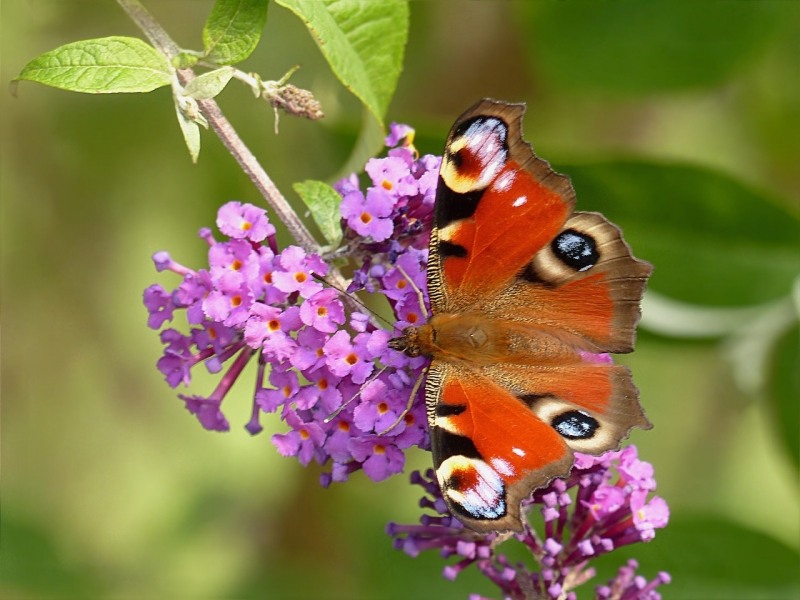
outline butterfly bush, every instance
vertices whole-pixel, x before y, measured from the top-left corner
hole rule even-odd
[[[538,566],[533,571],[521,563],[513,563],[499,551],[500,545],[512,536],[508,533],[479,534],[467,528],[449,513],[433,471],[411,473],[411,482],[426,490],[419,506],[439,514],[422,516],[419,525],[388,524],[387,531],[394,539],[395,547],[414,557],[427,550],[438,550],[443,557],[458,557],[457,563],[446,566],[442,575],[452,580],[463,570],[473,565],[501,590],[505,599],[548,598],[554,600],[573,600],[577,597],[574,589],[596,576],[589,563],[593,558],[629,544],[652,540],[656,530],[667,525],[669,512],[666,502],[660,497],[650,495],[655,488],[652,465],[639,459],[636,447],[631,445],[620,451],[607,452],[600,457],[577,454],[573,471],[567,478],[554,480],[548,487],[536,491],[523,505],[523,511],[529,514],[536,509],[541,513],[543,524],[540,532],[523,519],[524,532],[512,535],[527,548]],[[669,574],[662,572],[650,581],[636,574],[637,562],[631,559],[610,582],[595,588],[595,598],[599,600],[657,600],[661,597],[656,588],[670,581]],[[472,600],[480,600],[481,596],[471,596]]]
[[[228,431],[230,427],[222,402],[249,362],[256,362],[253,400],[245,429],[253,435],[261,433],[260,413],[278,413],[286,429],[270,438],[279,453],[307,465],[313,461],[323,465],[321,485],[344,481],[358,469],[376,482],[403,471],[407,448],[430,449],[424,401],[418,385],[425,357],[409,357],[388,347],[388,340],[408,326],[419,324],[428,308],[425,269],[440,156],[417,156],[410,127],[393,124],[387,139],[387,157],[369,160],[364,167],[370,183],[363,189],[356,174],[342,180],[334,187],[341,196],[342,245],[327,258],[293,245],[279,249],[274,228],[263,209],[240,202],[228,202],[219,209],[215,223],[220,236],[205,228],[198,234],[208,247],[208,265],[195,270],[174,260],[166,251],[152,256],[157,271],[170,271],[181,279],[172,291],[154,283],[143,292],[149,327],[159,331],[164,350],[156,365],[171,387],[189,386],[193,369],[202,363],[209,372],[221,374],[216,388],[207,395],[177,394],[205,430]],[[622,545],[650,539],[667,520],[667,505],[659,498],[646,499],[655,486],[651,466],[637,459],[634,447],[599,458],[578,455],[572,475],[536,492],[527,507],[540,506],[544,519],[544,535],[537,534],[529,525],[517,538],[529,548],[541,567],[536,572],[511,563],[495,549],[508,535],[474,533],[449,514],[433,473],[411,476],[429,495],[420,504],[440,514],[423,516],[419,526],[389,525],[397,546],[413,556],[429,548],[461,560],[443,571],[450,579],[472,564],[499,586],[506,598],[574,598],[573,588],[593,576],[588,560]],[[365,312],[347,309],[341,292],[323,283],[331,261],[346,256],[354,269],[347,294],[363,290],[384,297],[395,317],[395,333],[379,328]],[[598,599],[659,598],[655,588],[669,579],[666,573],[649,582],[635,575],[636,564],[630,561],[608,585],[596,589]],[[183,314],[188,332],[170,326],[178,313]],[[611,360],[606,354],[591,359]]]
[[[226,431],[231,427],[223,409],[224,399],[250,360],[257,363],[252,409],[245,427],[252,435],[261,432],[260,414],[278,412],[288,429],[271,437],[280,454],[296,457],[303,466],[313,461],[325,466],[321,484],[344,480],[358,468],[376,482],[404,470],[405,450],[414,446],[429,448],[424,402],[418,400],[407,408],[425,359],[408,357],[387,347],[391,333],[374,325],[367,313],[346,310],[339,291],[322,284],[329,267],[321,256],[291,245],[279,250],[274,229],[263,208],[232,201],[219,208],[216,224],[220,239],[208,228],[198,233],[208,246],[208,267],[193,269],[176,261],[165,251],[152,256],[157,270],[173,272],[182,278],[171,292],[157,283],[144,290],[144,303],[149,313],[148,325],[159,332],[165,350],[156,365],[172,388],[190,385],[192,369],[202,363],[212,373],[222,373],[217,387],[207,396],[179,394],[187,409],[207,430]],[[388,157],[368,161],[365,168],[372,182],[363,192],[355,174],[335,186],[342,197],[343,250],[355,263],[356,269],[348,293],[363,289],[384,295],[398,319],[398,329],[419,322],[423,313],[428,237],[440,159],[432,155],[418,157],[411,143],[413,132],[406,126],[394,125],[387,139]],[[172,322],[177,312],[184,313],[189,333],[164,325]]]

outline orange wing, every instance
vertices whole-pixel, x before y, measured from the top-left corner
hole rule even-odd
[[[493,296],[519,274],[533,256],[555,237],[572,211],[575,196],[568,179],[553,172],[548,163],[534,156],[531,147],[521,139],[521,121],[524,105],[483,100],[462,115],[451,130],[444,153],[436,199],[433,231],[431,237],[428,284],[433,313],[457,311],[472,305],[481,297]]]

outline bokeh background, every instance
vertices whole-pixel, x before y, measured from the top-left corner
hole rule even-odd
[[[199,165],[189,162],[166,89],[144,95],[86,96],[23,82],[13,98],[7,85],[30,58],[66,42],[115,34],[140,35],[115,3],[5,2],[2,17],[2,370],[2,510],[0,526],[0,598],[465,598],[469,592],[494,592],[479,576],[466,572],[454,583],[440,577],[443,561],[435,555],[412,559],[392,549],[383,531],[386,521],[416,522],[418,494],[402,475],[376,485],[359,474],[343,485],[319,489],[318,470],[278,456],[268,437],[282,425],[266,418],[266,433],[252,438],[245,431],[251,392],[248,375],[225,403],[233,431],[220,435],[203,431],[153,366],[161,352],[157,334],[147,329],[141,291],[152,282],[174,285],[168,274],[155,274],[149,256],[163,248],[188,265],[202,265],[205,247],[194,233],[214,222],[217,206],[230,199],[261,203],[257,193],[212,134],[204,135]],[[599,566],[604,578],[629,557],[640,560],[642,574],[673,573],[665,598],[798,598],[798,360],[797,297],[800,167],[800,13],[795,2],[444,2],[413,2],[405,69],[387,119],[415,125],[421,151],[438,153],[453,119],[481,96],[528,102],[524,131],[540,155],[574,178],[580,209],[601,210],[623,227],[637,254],[656,266],[636,354],[623,359],[632,368],[654,430],[632,434],[641,456],[655,465],[659,491],[672,507],[672,522],[652,543],[615,552]],[[234,84],[219,98],[223,109],[286,195],[295,181],[339,176],[361,125],[361,108],[330,72],[303,25],[286,10],[272,5],[260,47],[242,67],[277,80],[295,63],[303,66],[292,81],[315,92],[328,116],[318,123],[282,118],[277,136],[271,110]],[[211,1],[150,2],[156,16],[182,46],[197,49]],[[197,374],[191,391],[209,392],[214,379]],[[409,468],[426,468],[430,457],[421,452],[411,456]]]

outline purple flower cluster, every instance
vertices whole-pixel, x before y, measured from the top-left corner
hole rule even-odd
[[[164,251],[153,256],[157,271],[170,271],[182,277],[178,287],[170,291],[156,284],[144,290],[144,303],[149,313],[148,325],[158,331],[179,312],[185,314],[188,334],[170,326],[159,333],[165,349],[157,365],[171,387],[190,384],[192,367],[203,362],[211,373],[223,372],[216,388],[207,396],[179,394],[185,405],[207,430],[227,431],[230,425],[222,410],[223,400],[252,358],[257,362],[254,400],[246,428],[252,435],[261,432],[260,412],[278,412],[289,430],[271,437],[281,455],[296,457],[303,466],[313,461],[330,467],[322,476],[323,485],[344,480],[358,468],[377,481],[402,471],[407,447],[429,447],[424,401],[410,398],[425,358],[412,359],[386,346],[392,333],[376,327],[365,313],[346,310],[338,291],[322,284],[329,267],[321,257],[292,245],[279,251],[274,230],[264,210],[249,204],[229,202],[218,211],[217,228],[226,238],[218,241],[209,229],[199,231],[208,246],[208,267],[194,270],[175,261]],[[355,260],[356,280],[349,291],[366,288],[383,293],[394,310],[399,329],[419,321],[426,309],[424,295],[427,240],[439,165],[437,156],[418,157],[412,145],[413,130],[394,124],[386,142],[391,148],[386,158],[369,160],[365,168],[372,182],[363,193],[354,175],[336,186],[343,197],[341,210],[347,254]]]
[[[443,557],[457,556],[459,561],[444,568],[444,576],[452,580],[465,568],[474,565],[501,590],[504,598],[517,600],[530,597],[569,600],[577,598],[574,590],[596,575],[594,569],[588,566],[591,559],[625,545],[652,540],[656,529],[666,526],[669,515],[668,505],[661,497],[649,495],[656,488],[652,465],[638,459],[635,445],[619,451],[609,452],[600,457],[576,454],[575,468],[567,479],[555,479],[547,488],[537,490],[522,508],[530,512],[536,506],[541,512],[544,524],[539,533],[526,522],[524,532],[513,536],[528,548],[540,568],[532,571],[520,563],[514,564],[499,551],[499,545],[513,535],[495,533],[483,535],[466,528],[448,512],[433,472],[429,470],[426,476],[413,472],[410,481],[423,487],[427,495],[419,502],[422,507],[434,510],[438,515],[423,514],[418,525],[389,524],[387,531],[395,539],[395,546],[413,557],[426,550],[437,549]],[[660,598],[657,587],[670,581],[669,575],[662,572],[650,581],[636,574],[637,563],[630,561],[609,583],[595,588],[596,599],[641,600],[656,600]]]
[[[339,182],[335,187],[342,196],[341,213],[345,223],[345,242],[348,253],[358,266],[348,291],[364,289],[370,292],[380,292],[388,298],[398,318],[402,321],[398,328],[418,322],[421,316],[420,290],[426,292],[425,277],[428,240],[441,158],[433,155],[418,157],[413,145],[413,130],[406,126],[393,124],[386,140],[387,146],[400,145],[390,149],[386,158],[370,159],[364,168],[372,183],[363,192],[355,174]]]

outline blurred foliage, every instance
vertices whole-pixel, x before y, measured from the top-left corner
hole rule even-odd
[[[798,338],[797,311],[800,165],[800,6],[787,2],[589,2],[485,3],[447,0],[413,4],[403,76],[386,118],[415,125],[420,150],[438,153],[454,117],[483,95],[529,103],[524,132],[540,154],[574,177],[580,210],[602,210],[621,226],[637,254],[655,263],[653,290],[673,304],[674,332],[647,329],[664,304],[647,304],[637,352],[623,361],[632,367],[654,430],[632,435],[642,457],[654,463],[661,494],[674,509],[671,524],[650,544],[604,558],[599,575],[607,577],[632,554],[647,576],[664,569],[674,574],[667,598],[789,598],[798,596]],[[148,257],[163,248],[188,265],[199,264],[205,252],[196,229],[212,224],[217,206],[230,199],[260,202],[255,190],[217,141],[207,134],[198,166],[187,158],[166,90],[136,96],[90,97],[23,83],[15,96],[2,95],[2,300],[4,319],[2,378],[3,509],[0,524],[0,597],[406,598],[466,597],[471,591],[491,595],[492,587],[470,572],[451,583],[440,577],[443,562],[435,556],[407,557],[393,550],[383,530],[386,520],[417,520],[416,496],[401,476],[377,485],[361,478],[321,491],[317,471],[278,457],[268,438],[281,424],[267,420],[265,434],[252,438],[236,425],[246,423],[250,388],[225,401],[234,431],[220,436],[202,431],[153,368],[161,346],[146,324],[140,291],[158,279]],[[274,4],[260,44],[243,67],[272,79],[301,64],[292,82],[315,93],[327,115],[321,123],[282,118],[280,136],[273,135],[273,115],[246,90],[230,85],[220,99],[224,110],[284,193],[305,179],[329,179],[339,173],[361,132],[361,107],[331,72],[301,21]],[[77,39],[139,34],[114,4],[48,3],[4,5],[2,47],[6,85],[33,56]],[[198,47],[211,2],[149,3],[157,18],[183,47]],[[699,341],[679,332],[729,314],[731,323]],[[214,378],[200,376],[192,384],[199,391],[210,389]],[[429,457],[419,452],[408,469],[427,466]]]

